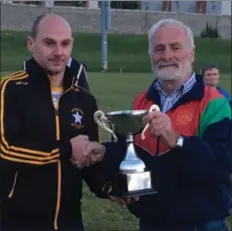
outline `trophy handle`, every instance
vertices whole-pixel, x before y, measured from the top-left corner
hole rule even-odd
[[[141,135],[141,139],[144,140],[145,138],[145,133],[149,126],[149,124],[148,122],[143,130]],[[160,110],[159,106],[154,104],[154,105],[151,106],[149,110],[149,112],[150,114],[153,110],[160,111]]]
[[[94,119],[97,124],[102,128],[112,134],[113,138],[114,138],[114,142],[117,142],[118,140],[118,139],[113,130],[108,127],[107,122],[107,118],[105,116],[104,112],[100,110],[99,110],[95,112],[94,115]]]

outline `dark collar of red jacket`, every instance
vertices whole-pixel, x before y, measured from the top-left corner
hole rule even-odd
[[[204,84],[202,76],[196,74],[196,82],[190,91],[189,91],[180,98],[175,104],[172,108],[173,109],[177,107],[182,104],[195,100],[201,100],[204,96]],[[148,89],[147,92],[146,96],[148,100],[152,100],[153,101],[159,106],[161,106],[160,103],[160,96],[158,91],[154,88],[154,84],[157,80],[157,79],[153,81],[153,82]]]

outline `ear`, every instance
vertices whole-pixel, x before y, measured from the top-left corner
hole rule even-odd
[[[193,64],[193,63],[195,59],[195,49],[191,49],[190,52],[190,60],[192,64]]]
[[[33,53],[34,49],[34,39],[30,36],[28,36],[27,39],[27,47],[30,52]]]

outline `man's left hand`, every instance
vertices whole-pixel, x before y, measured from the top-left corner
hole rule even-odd
[[[157,137],[161,137],[167,145],[171,148],[177,147],[176,146],[178,134],[174,131],[171,120],[170,119],[167,114],[164,113],[159,111],[153,111],[147,115],[144,119],[145,123],[149,123],[150,134],[153,136]]]
[[[121,205],[127,205],[133,203],[134,203],[139,200],[139,199],[138,195],[137,197],[133,196],[135,197],[117,197],[108,195],[109,199],[112,201],[117,203]]]
[[[103,158],[106,150],[105,146],[97,142],[90,142],[88,146],[88,148],[89,152],[85,154],[88,155],[90,158],[90,165],[94,164],[94,163],[102,161]]]

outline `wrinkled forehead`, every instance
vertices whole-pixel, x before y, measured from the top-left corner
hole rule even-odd
[[[186,32],[185,32],[183,28],[178,25],[166,25],[158,29],[152,37],[152,44],[156,46],[157,45],[161,45],[176,44],[176,43],[185,45],[186,44],[189,42],[189,39]]]

